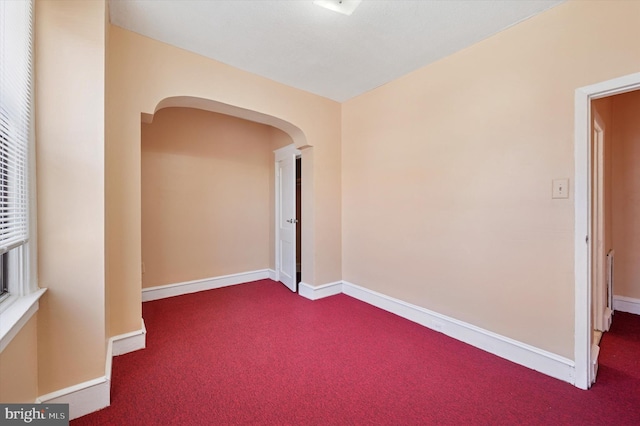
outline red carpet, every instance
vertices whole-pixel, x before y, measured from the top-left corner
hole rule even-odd
[[[235,424],[321,425],[364,424],[406,425],[443,424],[457,425],[494,424],[569,425],[640,424],[640,318],[616,312],[612,330],[603,337],[598,383],[588,392],[499,358],[344,295],[340,295],[312,302],[290,292],[281,284],[266,280],[199,293],[144,303],[143,314],[148,332],[146,349],[114,358],[112,378],[112,406],[73,421],[71,425],[202,425]]]

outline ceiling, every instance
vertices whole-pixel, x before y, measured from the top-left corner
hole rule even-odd
[[[320,7],[307,0],[110,0],[110,19],[112,24],[146,36],[208,57],[246,71],[337,101],[342,102],[366,92],[471,45],[558,4],[565,0],[363,0],[350,17]]]

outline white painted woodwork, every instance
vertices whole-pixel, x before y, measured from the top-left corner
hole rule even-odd
[[[298,219],[296,215],[296,157],[301,154],[292,144],[275,151],[276,183],[275,181],[276,209],[276,279],[286,285],[291,291],[296,292],[297,283],[296,252],[296,223]]]
[[[632,298],[621,296],[613,296],[613,310],[616,311],[629,313],[637,315],[640,315],[640,299]]]
[[[277,281],[275,271],[268,269],[249,271],[240,273],[183,282],[144,288],[142,290],[142,302],[144,302],[203,291],[209,290],[266,279],[271,279]]]
[[[69,404],[69,421],[106,407],[110,405],[112,362],[112,357],[146,348],[146,326],[141,318],[141,329],[112,337],[108,340],[105,364],[105,375],[37,397],[35,403],[53,403]]]
[[[592,308],[591,271],[592,220],[591,169],[590,135],[591,119],[591,100],[628,92],[640,89],[640,73],[635,73],[576,89],[574,100],[574,157],[575,161],[574,222],[574,233],[575,319],[575,339],[574,348],[575,370],[575,386],[587,390],[595,380],[592,360],[592,323],[591,312]]]
[[[593,183],[593,196],[592,203],[593,219],[592,223],[594,240],[592,257],[593,273],[592,285],[593,299],[592,311],[595,329],[603,332],[608,330],[605,320],[605,312],[607,308],[606,288],[607,284],[606,273],[605,232],[605,175],[604,171],[605,135],[605,128],[602,119],[595,112],[592,132],[593,154],[592,175]]]

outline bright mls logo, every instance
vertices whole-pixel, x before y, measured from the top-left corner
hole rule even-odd
[[[0,404],[0,420],[2,425],[23,425],[28,424],[46,426],[69,426],[69,404]]]

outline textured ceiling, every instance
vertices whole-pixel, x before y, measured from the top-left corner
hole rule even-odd
[[[562,2],[556,0],[364,0],[350,17],[318,7],[309,0],[110,0],[110,18],[112,24],[294,87],[342,102],[386,83],[453,53]]]

